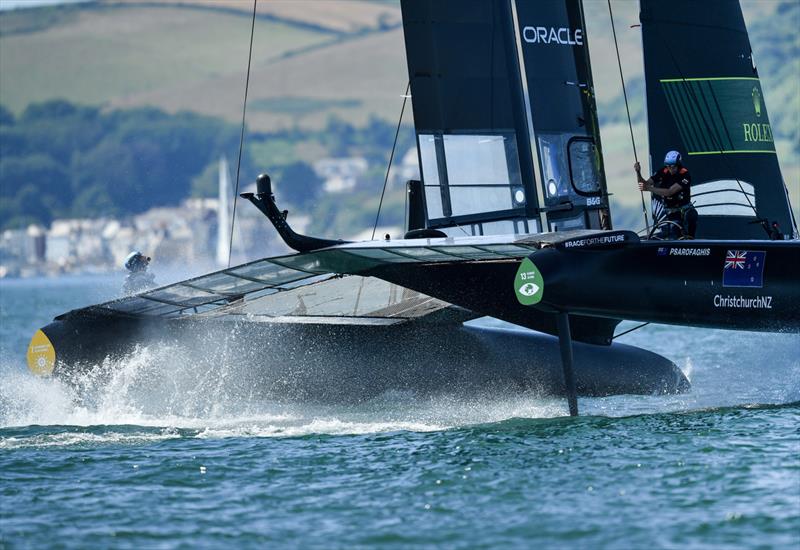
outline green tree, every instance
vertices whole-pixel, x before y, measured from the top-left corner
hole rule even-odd
[[[0,126],[11,126],[15,124],[15,119],[13,113],[8,109],[2,105],[0,105]]]
[[[18,195],[20,189],[24,186],[33,186],[41,193],[55,196],[62,202],[68,202],[71,196],[67,169],[45,154],[32,154],[24,156],[0,156],[0,197],[13,197]]]
[[[308,164],[299,161],[288,165],[276,173],[276,178],[273,182],[273,187],[280,200],[285,200],[293,206],[305,210],[317,200],[321,193],[323,182]]]

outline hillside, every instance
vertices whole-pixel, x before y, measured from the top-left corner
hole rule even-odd
[[[355,33],[372,31],[399,25],[401,21],[400,12],[394,2],[367,2],[363,0],[269,0],[258,5],[257,16],[262,17],[270,17],[292,24],[339,33]],[[237,12],[251,16],[253,3],[249,0],[103,0],[108,5],[204,8],[223,11]]]
[[[250,26],[250,1],[208,0],[106,0],[86,4],[4,12],[0,17],[0,102],[18,115],[30,103],[58,97],[107,109],[153,106],[175,113],[184,110],[220,117],[233,124],[240,121]],[[249,128],[264,132],[295,128],[321,129],[332,114],[361,126],[372,113],[391,123],[396,122],[407,77],[398,2],[339,0],[272,0],[259,3],[255,33],[248,117]],[[781,162],[795,208],[800,201],[800,39],[795,29],[800,27],[800,3],[749,0],[742,2],[777,138]],[[640,195],[632,190],[632,156],[606,3],[587,0],[587,35],[591,50],[609,183],[616,202],[635,206]],[[629,27],[639,21],[637,3],[617,1],[613,5],[624,70],[632,101],[637,147],[644,152],[648,146],[642,117],[640,30]]]
[[[113,108],[155,106],[171,112],[191,110],[236,121],[240,119],[250,31],[250,3],[215,0],[111,0],[95,3],[4,12],[0,16],[0,102],[18,114],[30,103],[56,98],[87,104],[98,104]],[[318,0],[299,2],[278,1],[260,2],[255,26],[250,96],[254,115],[248,122],[253,128],[264,130],[298,125],[321,127],[331,112],[346,119],[364,122],[371,111],[387,118],[396,116],[406,77],[398,6],[382,3]]]

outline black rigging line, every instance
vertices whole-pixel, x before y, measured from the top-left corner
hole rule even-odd
[[[397,143],[400,128],[410,88],[410,80],[409,80],[404,94],[403,95],[403,101],[399,119],[397,125],[389,161],[387,166],[383,188],[373,229],[371,240],[374,240],[374,238],[385,193],[387,187],[388,179]]]
[[[612,339],[613,340],[631,332],[632,332],[650,324],[650,322],[645,322],[621,333],[613,336]]]
[[[638,158],[633,131],[629,105],[623,73],[621,65],[621,60],[615,28],[611,4],[611,0],[608,0],[608,6],[616,52],[618,63],[619,73],[621,81],[627,116],[632,146],[633,151],[636,163],[638,164]],[[647,232],[650,233],[649,223],[643,191],[640,190],[640,195]]]
[[[228,256],[227,267],[230,267],[231,262],[232,246],[236,213],[236,209],[240,180],[240,172],[245,130],[245,123],[247,99],[249,86],[250,74],[252,55],[255,19],[256,19],[257,0],[253,0],[253,12],[251,26],[251,30],[247,71],[245,91],[244,96],[241,129],[239,150],[238,155],[236,177],[236,187],[234,197],[233,212],[231,221],[231,225]]]

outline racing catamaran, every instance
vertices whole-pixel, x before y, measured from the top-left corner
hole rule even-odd
[[[242,195],[263,212],[296,254],[258,260],[131,296],[65,313],[35,334],[28,351],[29,367],[39,375],[62,375],[105,356],[128,352],[135,343],[216,326],[219,338],[234,338],[263,362],[277,339],[264,335],[278,327],[303,343],[280,360],[290,363],[303,355],[322,355],[344,367],[359,363],[361,380],[370,381],[386,375],[376,364],[381,357],[396,362],[389,370],[413,376],[448,376],[440,366],[516,369],[522,379],[533,380],[548,392],[566,394],[571,415],[577,414],[577,396],[683,391],[689,384],[672,362],[643,350],[611,342],[621,320],[746,330],[800,332],[800,288],[794,271],[800,262],[797,230],[779,168],[758,78],[738,1],[726,0],[701,8],[641,0],[641,10],[651,159],[670,149],[685,151],[694,175],[693,196],[699,216],[697,240],[666,241],[612,229],[583,13],[580,0],[557,0],[533,3],[522,0],[401,0],[421,180],[408,182],[408,231],[402,240],[347,242],[297,235],[276,203],[268,175],[258,177],[256,193]],[[558,336],[560,361],[553,361],[554,368],[524,369],[547,351],[541,333]],[[463,326],[464,320],[491,316],[539,333]],[[678,20],[674,13],[691,13],[691,20]]]

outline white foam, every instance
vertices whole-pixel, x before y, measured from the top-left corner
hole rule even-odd
[[[29,426],[105,426],[101,431],[65,430],[55,435],[51,433],[0,438],[0,449],[29,445],[47,446],[134,443],[177,437],[217,438],[236,437],[299,437],[316,434],[353,435],[402,431],[427,432],[497,422],[513,418],[546,418],[566,415],[564,399],[508,390],[487,389],[484,393],[421,395],[409,390],[389,391],[372,400],[358,404],[324,405],[301,402],[276,403],[254,393],[245,373],[235,369],[238,357],[223,354],[212,362],[191,363],[182,358],[180,347],[167,344],[141,347],[124,360],[107,361],[74,378],[70,384],[60,380],[36,378],[18,365],[0,365],[0,427]],[[581,414],[619,416],[748,402],[777,403],[800,399],[800,360],[796,351],[797,335],[756,335],[738,332],[735,344],[730,342],[730,332],[696,330],[692,346],[682,346],[674,359],[695,385],[689,394],[673,396],[625,396],[580,400]],[[645,344],[679,340],[683,330],[660,326],[633,333]],[[749,351],[755,341],[763,342],[758,351]],[[161,432],[162,427],[180,429]]]
[[[305,423],[295,424],[271,424],[261,425],[255,424],[248,426],[207,428],[197,434],[197,438],[258,437],[296,437],[319,434],[332,435],[357,435],[405,431],[421,432],[442,431],[449,426],[421,423],[423,422],[379,422],[357,422],[341,420],[337,418],[330,419],[311,419]]]
[[[37,447],[95,446],[114,444],[121,444],[136,445],[178,438],[182,436],[176,431],[166,429],[156,433],[150,433],[138,431],[126,432],[118,432],[112,431],[101,433],[75,432],[71,431],[54,433],[38,434],[28,437],[18,437],[0,438],[0,448],[9,450],[18,448]]]

